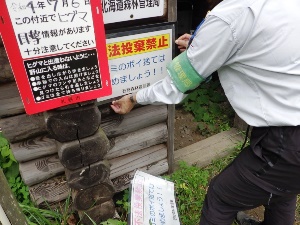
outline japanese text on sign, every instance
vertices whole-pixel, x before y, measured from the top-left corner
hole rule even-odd
[[[161,0],[119,0],[102,0],[102,7],[103,13],[113,12],[130,10],[134,10],[141,9],[158,7],[160,6],[160,2]]]
[[[28,60],[24,62],[25,66],[33,93],[36,102],[46,101],[51,99],[97,89],[101,88],[100,73],[99,75],[98,60],[96,50],[88,50],[75,53],[66,54],[52,57],[48,57],[41,59]]]
[[[102,9],[104,17],[104,24],[131,20],[134,19],[150,18],[151,17],[163,16],[165,7],[165,0],[102,0]]]
[[[173,183],[140,171],[137,171],[132,181],[131,202],[131,206],[130,225],[142,225],[146,224],[159,225],[180,225],[179,218],[177,212],[177,208],[175,203],[174,192],[174,185]]]
[[[15,33],[21,52],[23,58],[27,58],[59,53],[95,47],[95,40],[90,1],[88,0],[43,0],[35,1],[13,0],[7,0],[6,2],[12,21]],[[66,36],[69,36],[72,35],[72,39],[67,39]]]
[[[170,47],[170,35],[168,34],[162,34],[164,35],[160,35],[144,38],[142,38],[134,40],[130,40],[126,41],[107,44],[107,47],[108,59],[112,59],[122,57],[128,56],[145,53],[160,50],[165,49]]]
[[[163,29],[159,27],[154,31],[143,33],[134,34],[129,36],[125,36],[110,38],[107,39],[107,52],[109,60],[109,66],[111,77],[111,82],[113,90],[113,94],[109,98],[115,97],[134,92],[147,87],[159,80],[163,79],[167,75],[166,66],[172,59],[172,29],[163,27],[165,28]],[[99,98],[98,101],[106,100],[108,97]]]
[[[106,40],[101,5],[101,1],[95,0],[4,0],[0,2],[0,16],[2,23],[0,23],[0,34],[4,43],[22,100],[26,113],[31,114],[37,113],[67,105],[95,99],[99,97],[108,96],[112,93],[111,81],[109,72],[106,48]],[[97,22],[97,26],[93,25]]]

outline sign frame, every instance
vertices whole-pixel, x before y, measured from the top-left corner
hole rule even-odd
[[[162,22],[164,23],[160,23],[148,25],[136,26],[128,28],[114,29],[106,31],[106,36],[107,40],[114,38],[120,38],[132,35],[136,35],[149,33],[151,32],[167,30],[171,29],[172,37],[170,41],[171,51],[171,58],[173,59],[175,56],[175,41],[177,33],[176,32],[176,23],[174,22]],[[126,94],[132,93],[133,92],[129,92],[122,95],[109,97],[111,96],[106,96],[105,99],[101,98],[97,98],[97,103],[98,105],[102,105],[117,99],[121,97]],[[114,94],[112,90],[112,95]]]
[[[37,57],[33,57],[24,59],[21,54],[16,33],[13,26],[13,21],[10,17],[10,14],[5,0],[0,2],[0,34],[2,38],[17,85],[26,113],[30,115],[41,112],[77,103],[96,99],[101,96],[110,95],[112,91],[111,87],[106,48],[106,42],[102,11],[101,1],[94,0],[90,0],[90,6],[92,17],[92,25],[94,30],[95,40],[95,47],[89,47],[78,50],[76,49],[56,54],[50,54]],[[70,94],[66,94],[60,97],[56,97],[41,101],[38,102],[34,96],[32,87],[29,79],[29,75],[26,71],[25,64],[25,60],[32,59],[40,60],[45,57],[65,56],[65,53],[74,54],[91,50],[96,50],[97,64],[95,67],[99,67],[96,70],[99,74],[95,79],[98,84],[98,86],[92,89],[81,90]]]

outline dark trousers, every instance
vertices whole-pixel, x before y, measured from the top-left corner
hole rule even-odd
[[[200,225],[231,225],[238,211],[248,210],[263,205],[265,206],[264,225],[293,225],[295,217],[296,199],[297,194],[300,193],[300,127],[266,127],[262,128],[253,128],[250,141],[250,146],[245,148],[232,163],[211,181],[203,207],[200,221]]]

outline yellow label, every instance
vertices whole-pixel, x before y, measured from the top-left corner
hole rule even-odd
[[[170,47],[170,34],[164,34],[160,35],[130,40],[119,42],[110,43],[106,45],[108,59],[114,59],[123,57],[136,55],[159,50],[166,49]]]

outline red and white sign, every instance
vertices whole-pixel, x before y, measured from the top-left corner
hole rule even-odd
[[[107,58],[105,34],[102,13],[101,2],[96,0],[7,0],[0,2],[0,31],[22,99],[27,114],[32,114],[67,105],[98,98],[99,97],[111,95],[112,91]]]

